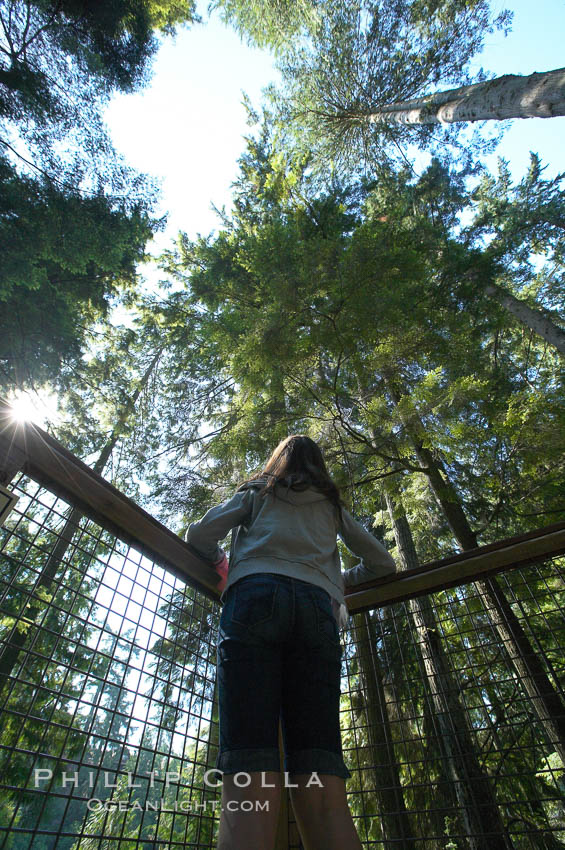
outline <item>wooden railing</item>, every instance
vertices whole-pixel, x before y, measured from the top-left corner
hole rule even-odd
[[[208,564],[204,563],[185,542],[70,452],[58,441],[35,424],[15,422],[8,402],[0,398],[0,482],[8,483],[16,472],[23,471],[126,541],[137,544],[176,575],[214,600],[220,599],[215,587],[216,579]],[[561,522],[495,543],[473,549],[402,572],[390,578],[377,579],[346,590],[346,603],[351,614],[361,612],[462,584],[565,552],[565,523]]]

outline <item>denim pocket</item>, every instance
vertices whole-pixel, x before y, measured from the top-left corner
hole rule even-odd
[[[339,629],[332,607],[331,599],[328,593],[323,591],[312,594],[316,616],[316,621],[318,634],[335,646],[340,644]]]
[[[236,582],[233,586],[233,605],[231,617],[232,623],[244,626],[249,628],[268,621],[272,619],[274,614],[277,596],[278,586],[272,581],[257,574],[252,581],[244,581]]]

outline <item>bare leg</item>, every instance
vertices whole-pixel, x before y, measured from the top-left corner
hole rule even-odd
[[[305,787],[312,774],[290,774],[290,791],[293,809],[303,844],[306,850],[363,850],[361,842],[356,831],[346,798],[345,779],[334,775],[318,774],[323,787],[316,783]],[[293,788],[291,784],[298,784],[299,788]]]
[[[251,780],[244,788],[235,784],[233,775],[223,775],[222,810],[219,829],[218,850],[270,850],[274,847],[280,802],[281,790],[281,777],[279,772],[271,771],[242,773],[236,777],[241,786]]]

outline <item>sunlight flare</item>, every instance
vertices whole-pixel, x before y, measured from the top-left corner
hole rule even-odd
[[[34,392],[34,393],[19,391],[9,399],[12,417],[15,422],[22,424],[30,422],[40,426],[44,427],[47,421],[54,418],[56,407],[56,399],[52,394],[45,392]]]

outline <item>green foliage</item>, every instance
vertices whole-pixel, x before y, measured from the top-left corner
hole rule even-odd
[[[160,224],[150,217],[156,199],[154,182],[128,168],[113,149],[101,113],[114,91],[131,91],[147,83],[151,58],[157,45],[153,27],[171,31],[176,24],[193,20],[194,4],[172,0],[105,0],[95,3],[78,0],[9,0],[0,7],[0,181],[1,185],[0,224],[3,252],[0,279],[0,384],[4,387],[55,379],[63,363],[80,358],[84,345],[85,328],[106,315],[117,294],[134,287],[136,266],[144,255],[144,246]]]
[[[376,483],[383,476],[402,473],[402,490],[418,550],[425,561],[453,550],[453,533],[432,494],[414,442],[441,461],[452,490],[483,542],[539,524],[540,518],[558,519],[562,508],[555,485],[563,469],[562,384],[559,380],[558,357],[485,293],[485,285],[498,274],[500,259],[482,208],[488,189],[472,198],[465,187],[465,176],[434,160],[418,180],[406,172],[383,172],[377,181],[341,186],[335,181],[324,193],[304,162],[282,151],[268,121],[243,155],[232,216],[224,214],[218,235],[192,242],[183,237],[162,263],[186,290],[177,292],[172,310],[182,309],[190,324],[177,360],[178,375],[192,374],[206,402],[183,406],[191,438],[170,451],[171,473],[164,473],[169,511],[189,504],[188,516],[196,516],[206,494],[213,501],[259,467],[277,439],[293,431],[305,431],[320,439],[348,499],[363,514],[372,514]],[[535,175],[536,191],[530,191],[530,221],[539,221],[560,204],[559,184],[539,182]],[[518,256],[515,264],[508,263],[503,285],[514,286],[524,267]],[[546,266],[556,271],[559,257],[551,246],[558,230],[544,231],[551,254]],[[204,417],[209,426],[206,438],[188,423]],[[515,243],[506,242],[507,258],[519,255]],[[401,387],[398,400],[390,394],[391,380]],[[462,212],[472,224],[460,226]]]
[[[157,225],[142,207],[129,210],[125,204],[117,208],[102,194],[84,199],[79,193],[62,190],[48,180],[38,181],[18,174],[5,159],[0,159],[0,237],[3,246],[0,278],[0,385],[6,387],[44,381],[60,373],[62,363],[79,358],[85,335],[85,327],[104,315],[117,295],[132,289],[136,282],[136,265],[144,256],[145,245]]]
[[[24,112],[32,111],[46,119],[57,104],[61,94],[48,91],[51,70],[62,71],[62,66],[57,60],[57,54],[67,56],[67,64],[73,68],[58,83],[74,80],[75,84],[92,76],[108,88],[129,91],[145,82],[149,62],[158,45],[153,34],[153,28],[171,31],[177,24],[195,21],[195,4],[190,0],[100,0],[95,3],[82,0],[29,0],[8,0],[1,11],[5,43],[2,50],[4,66],[2,85],[16,97],[21,94]],[[3,99],[2,111],[14,115],[14,105]],[[50,50],[50,56],[41,57],[41,51]]]
[[[277,51],[285,48],[303,30],[309,33],[315,31],[319,25],[320,15],[315,0],[242,0],[216,0],[211,6],[212,9],[220,9],[223,20],[233,25],[242,37],[246,38],[248,42],[264,48],[270,47]]]
[[[500,278],[520,289],[532,300],[550,308],[563,302],[565,291],[563,268],[565,257],[565,196],[563,190],[565,175],[561,174],[550,180],[543,179],[544,168],[536,154],[531,153],[528,172],[519,183],[513,186],[508,166],[504,160],[499,160],[498,175],[485,174],[473,194],[475,205],[475,218],[467,229],[468,237],[477,244],[486,245],[486,253],[495,261]],[[509,268],[512,275],[506,274]]]
[[[173,34],[178,26],[193,23],[200,22],[200,17],[195,13],[196,5],[195,0],[148,0],[147,4],[150,21],[153,27],[168,34]]]
[[[150,63],[158,44],[153,27],[172,32],[177,24],[195,20],[193,0],[100,0],[94,3],[81,0],[7,0],[0,9],[0,141],[4,155],[10,155],[21,168],[49,174],[53,180],[85,193],[107,193],[132,200],[134,204],[147,196],[151,184],[141,185],[113,150],[103,122],[102,111],[114,91],[130,92],[146,84],[149,77]]]
[[[156,46],[145,4],[136,0],[90,4],[68,0],[64,2],[9,0],[0,10],[3,38],[0,54],[0,136],[5,155],[9,152],[21,166],[44,169],[57,179],[85,189],[85,174],[91,178],[88,188],[99,189],[102,185],[115,190],[127,179],[127,171],[114,154],[102,122],[101,109],[115,89],[131,90],[147,80],[148,61]],[[78,156],[83,168],[83,175],[73,174],[72,159]]]

